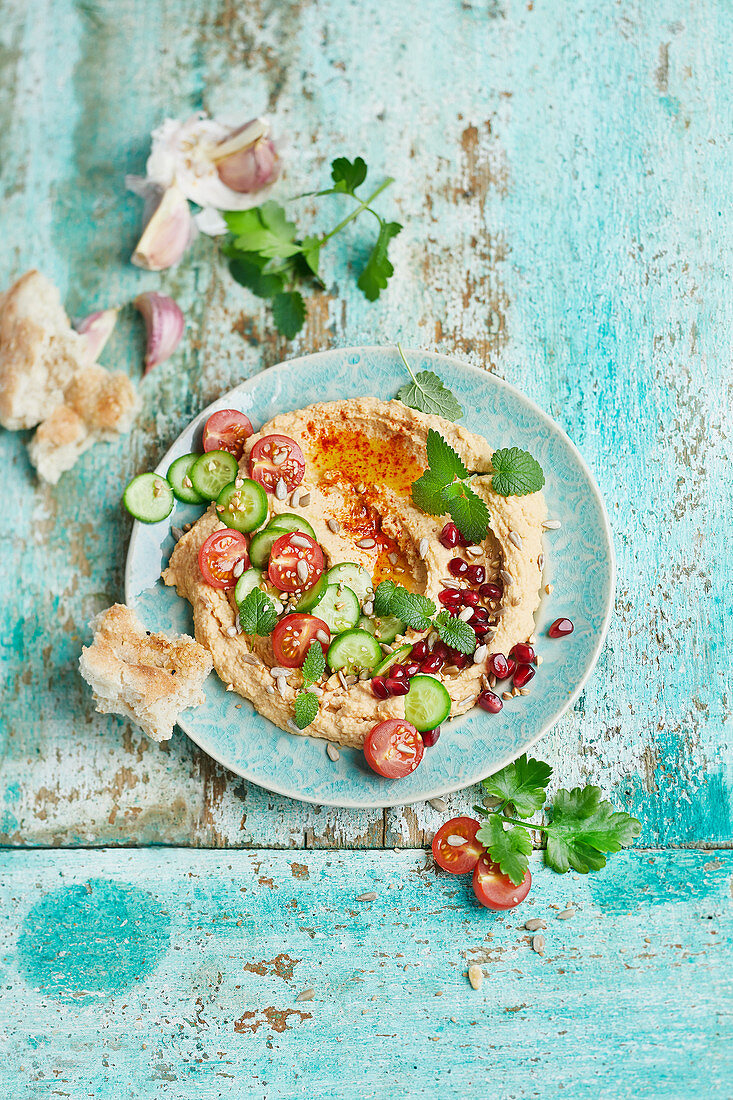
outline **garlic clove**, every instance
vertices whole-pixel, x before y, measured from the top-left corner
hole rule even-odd
[[[238,193],[254,193],[272,184],[278,177],[280,170],[280,162],[274,143],[268,138],[269,126],[263,119],[254,119],[234,132],[226,139],[213,148],[211,155],[221,181],[232,190]]]
[[[118,309],[110,308],[105,310],[94,312],[75,324],[75,328],[78,334],[85,337],[86,347],[86,356],[89,364],[96,362],[111,334],[117,321]]]
[[[144,374],[171,356],[176,349],[181,339],[185,324],[184,317],[177,303],[169,297],[153,291],[142,293],[136,297],[133,304],[142,314],[146,325],[147,339]]]
[[[132,263],[147,270],[158,271],[166,269],[180,260],[193,238],[195,230],[188,201],[178,187],[174,184],[164,190],[159,201],[148,221],[131,259]]]

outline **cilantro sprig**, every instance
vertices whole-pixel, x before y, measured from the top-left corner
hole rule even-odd
[[[239,604],[239,618],[242,629],[245,633],[253,635],[266,636],[272,632],[278,620],[278,615],[273,602],[268,595],[257,588],[253,588]]]
[[[284,207],[271,200],[248,210],[227,212],[223,215],[230,233],[222,249],[228,260],[232,278],[257,296],[270,301],[275,325],[289,340],[299,332],[305,322],[306,306],[299,288],[307,286],[324,287],[319,273],[321,253],[328,241],[364,212],[370,213],[378,223],[377,237],[357,281],[358,286],[369,301],[377,300],[395,271],[388,255],[389,243],[401,230],[401,223],[385,220],[371,204],[394,181],[390,176],[366,197],[356,193],[367,177],[367,164],[358,156],[353,162],[342,156],[331,162],[332,187],[310,194],[315,197],[348,196],[358,204],[328,232],[318,236],[313,235],[299,236],[296,224],[288,219]]]
[[[548,764],[524,755],[482,783],[486,793],[500,802],[490,811],[479,805],[473,808],[485,818],[476,835],[489,857],[516,886],[520,884],[528,868],[528,858],[532,850],[531,829],[543,832],[548,843],[544,854],[545,864],[561,874],[572,868],[582,874],[606,865],[606,854],[616,852],[629,845],[641,830],[641,822],[627,813],[615,811],[610,802],[603,800],[600,788],[592,785],[558,790],[550,808],[550,821],[538,824],[506,815],[516,814],[523,819],[543,810],[552,769]]]
[[[322,676],[326,667],[326,663],[321,644],[314,639],[310,645],[301,669],[303,681],[303,689],[299,691],[294,700],[295,722],[299,729],[303,730],[314,721],[319,709],[318,697],[309,690]]]

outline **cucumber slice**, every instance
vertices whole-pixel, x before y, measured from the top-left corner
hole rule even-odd
[[[369,573],[362,567],[357,564],[349,562],[345,562],[332,567],[327,573],[329,584],[342,584],[355,594],[360,603],[364,601],[368,590],[372,588],[373,582]]]
[[[394,664],[403,662],[412,650],[412,644],[406,644],[399,647],[393,652],[386,655],[372,671],[372,676],[382,675]]]
[[[348,588],[343,588],[340,592],[337,585],[328,583],[325,591],[318,603],[318,617],[325,621],[333,635],[340,634],[356,626],[360,616],[359,602],[355,594]]]
[[[445,686],[436,678],[426,675],[416,675],[410,681],[409,691],[405,698],[405,718],[420,732],[432,730],[439,726],[450,714],[452,700]]]
[[[327,655],[327,662],[332,671],[345,670],[351,672],[358,672],[364,670],[370,670],[379,660],[381,656],[381,650],[375,638],[367,632],[356,629],[350,629],[339,635],[330,645]]]
[[[315,540],[316,536],[313,528],[306,520],[299,516],[291,513],[285,513],[273,516],[267,527],[275,527],[279,528],[281,532],[288,532],[290,533],[300,531],[310,536]]]
[[[139,521],[148,524],[162,521],[170,515],[174,505],[174,494],[167,480],[160,475],[152,473],[144,473],[133,478],[124,490],[123,503],[130,514]]]
[[[372,618],[368,618],[362,615],[357,626],[361,629],[364,629],[373,634],[379,642],[392,643],[397,636],[405,633],[405,623],[394,616],[388,616]]]
[[[202,497],[193,487],[190,478],[190,470],[194,463],[200,456],[195,453],[189,453],[181,456],[173,461],[167,472],[167,479],[177,499],[189,504],[205,503],[206,498]]]
[[[308,612],[316,614],[314,610],[317,606],[325,593],[328,586],[328,581],[324,573],[311,588],[305,591],[302,597],[295,607],[295,612]]]
[[[273,526],[269,526],[253,536],[250,542],[249,553],[251,565],[264,570],[267,566],[271,549],[277,539],[288,532]]]
[[[222,489],[236,478],[238,471],[237,461],[233,455],[225,451],[212,451],[200,455],[192,465],[189,474],[194,490],[205,500],[213,500],[217,498]]]
[[[217,497],[216,508],[218,518],[227,526],[244,533],[256,530],[266,519],[268,511],[268,500],[264,490],[255,480],[245,478],[238,489],[233,482],[225,486]]]
[[[260,585],[263,574],[261,570],[256,568],[251,568],[243,572],[236,584],[234,591],[234,597],[238,606],[252,590]]]

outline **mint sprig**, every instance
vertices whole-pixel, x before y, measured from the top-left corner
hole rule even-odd
[[[272,600],[258,588],[253,588],[244,598],[239,605],[239,616],[240,624],[244,633],[252,635],[267,636],[272,632],[278,620],[278,615]]]
[[[413,483],[411,491],[413,501],[417,507],[429,514],[438,515],[449,513],[462,535],[473,543],[479,543],[486,537],[489,520],[488,507],[469,485],[472,476],[455,450],[451,447],[440,433],[431,428],[427,434],[426,446],[429,468]]]
[[[522,496],[537,492],[545,485],[544,474],[540,465],[530,453],[517,447],[498,449],[492,456],[492,466],[495,472],[491,482],[494,491],[503,496]]]
[[[310,645],[303,664],[301,670],[304,686],[309,686],[318,681],[325,671],[326,663],[321,644],[317,640],[313,640]]]
[[[308,691],[300,691],[296,696],[294,702],[294,721],[300,730],[304,729],[313,722],[318,713],[319,707],[319,701],[316,695]]]
[[[441,640],[449,647],[467,655],[472,654],[476,648],[476,634],[470,625],[457,617],[452,616],[445,610],[439,613],[433,624]]]
[[[397,398],[409,407],[423,413],[438,415],[450,421],[456,421],[463,416],[463,409],[453,394],[435,373],[427,370],[415,374],[409,364],[400,345],[396,345],[403,363],[412,379],[411,383],[404,384],[397,393]]]

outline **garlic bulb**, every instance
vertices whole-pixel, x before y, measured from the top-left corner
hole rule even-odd
[[[76,332],[85,337],[87,362],[91,364],[97,360],[115,326],[117,319],[118,309],[110,308],[105,310],[94,312],[75,324]]]
[[[193,221],[188,201],[176,185],[172,183],[162,194],[146,225],[142,235],[131,258],[133,264],[147,270],[158,271],[166,269],[179,261],[191,242],[195,233]]]
[[[147,374],[150,369],[168,359],[176,349],[181,339],[185,324],[183,315],[177,303],[170,297],[151,291],[139,294],[133,304],[141,313],[145,322],[147,334],[147,343],[144,374]]]
[[[212,154],[220,179],[235,192],[247,194],[256,192],[273,183],[279,175],[280,163],[274,144],[268,137],[268,125],[261,119],[255,119],[240,128],[214,149]]]

